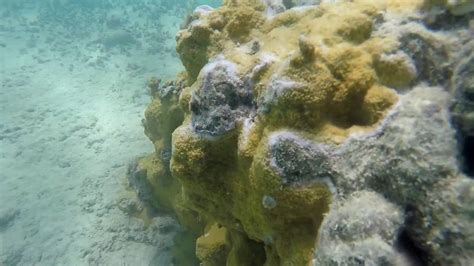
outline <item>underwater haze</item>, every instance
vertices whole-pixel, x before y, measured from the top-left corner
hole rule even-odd
[[[472,266],[474,261],[474,0],[198,0],[0,0],[0,265],[148,265],[169,266],[412,266],[439,265]]]
[[[160,215],[147,222],[129,215],[130,209],[141,208],[139,203],[129,201],[126,176],[128,163],[138,156],[151,152],[153,148],[144,135],[141,123],[144,109],[150,98],[145,83],[152,75],[170,79],[183,70],[175,49],[175,35],[187,14],[199,4],[218,6],[220,1],[139,0],[0,0],[0,265],[170,265],[172,257],[170,249],[179,226],[170,216]]]

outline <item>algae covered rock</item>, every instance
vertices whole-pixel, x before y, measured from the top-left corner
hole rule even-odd
[[[457,21],[455,25],[447,25],[448,31],[431,31],[424,24],[431,8],[441,8],[465,17],[470,14],[454,11],[454,1],[280,1],[228,0],[219,8],[200,7],[193,13],[177,36],[177,50],[187,71],[178,80],[161,85],[156,81],[150,83],[153,99],[145,114],[145,132],[155,145],[155,154],[141,161],[142,171],[152,192],[151,200],[172,212],[197,235],[196,254],[204,265],[406,265],[420,262],[435,265],[462,265],[473,259],[472,180],[463,173],[462,163],[473,159],[458,150],[472,139],[470,78],[472,53],[469,47],[468,25]]]
[[[326,218],[322,226],[322,231],[318,245],[319,249],[312,264],[317,265],[400,265],[403,260],[403,255],[397,251],[394,245],[403,222],[404,217],[402,211],[395,205],[390,203],[377,193],[366,191],[359,191],[350,196],[345,202],[334,207]],[[377,206],[377,208],[369,208],[366,206]],[[354,209],[359,210],[354,213]]]
[[[329,155],[322,145],[315,145],[309,141],[306,141],[290,133],[284,133],[272,135],[270,142],[271,164],[276,171],[283,177],[282,183],[285,185],[295,185],[307,183],[313,181],[325,181],[334,175],[329,162]]]
[[[196,252],[197,256],[202,262],[202,266],[212,266],[225,265],[229,251],[229,247],[227,243],[227,230],[223,227],[218,227],[217,225],[213,225],[206,233],[198,238],[196,242]]]
[[[197,83],[199,87],[193,94],[189,103],[192,114],[192,124],[195,131],[203,134],[216,135],[221,135],[235,128],[236,124],[236,120],[247,115],[252,108],[252,92],[250,86],[238,76],[236,66],[231,62],[223,60],[217,60],[205,66],[201,73],[202,76]]]

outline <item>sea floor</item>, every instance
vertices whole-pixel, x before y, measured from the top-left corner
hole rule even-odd
[[[150,223],[131,217],[124,210],[131,199],[126,178],[127,165],[138,156],[152,152],[153,147],[144,134],[141,122],[145,108],[150,99],[145,81],[152,76],[171,79],[182,68],[175,51],[174,35],[187,10],[178,8],[171,10],[154,6],[153,13],[151,8],[139,4],[134,5],[129,3],[112,7],[76,10],[67,15],[67,8],[60,9],[32,6],[12,11],[2,10],[0,24],[0,265],[150,265],[171,265],[170,248],[173,244],[174,230],[161,230],[175,226],[175,220],[166,216],[157,216]]]

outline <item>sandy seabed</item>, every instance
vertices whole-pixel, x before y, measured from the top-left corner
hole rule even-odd
[[[150,17],[139,10],[139,6],[119,6],[106,10],[96,9],[85,16],[83,11],[84,26],[75,32],[70,30],[81,17],[81,12],[76,12],[76,17],[66,21],[72,25],[63,25],[60,18],[53,19],[55,12],[31,7],[18,11],[4,13],[0,22],[0,231],[0,265],[82,265],[86,264],[129,265],[167,265],[171,263],[170,249],[175,232],[161,229],[175,225],[175,220],[166,216],[156,216],[149,226],[139,219],[128,216],[120,206],[126,204],[130,197],[125,176],[128,164],[136,157],[153,151],[152,145],[143,133],[141,122],[144,109],[150,99],[145,85],[148,77],[155,76],[171,78],[182,68],[174,50],[174,36],[184,15],[182,10],[162,11],[158,17]]]

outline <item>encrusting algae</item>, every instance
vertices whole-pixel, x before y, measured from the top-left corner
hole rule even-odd
[[[377,23],[383,23],[382,12],[404,12],[426,6],[426,1],[359,1],[324,4],[295,8],[268,16],[268,6],[259,1],[229,1],[219,8],[200,7],[192,14],[186,28],[177,33],[177,50],[186,70],[177,80],[163,85],[153,79],[149,85],[153,99],[145,113],[144,125],[146,134],[154,144],[156,153],[140,160],[139,167],[152,190],[152,203],[157,207],[174,213],[180,222],[197,235],[196,252],[203,265],[310,265],[316,250],[320,227],[334,200],[337,171],[333,166],[330,150],[345,142],[351,135],[375,132],[399,100],[399,92],[414,85],[419,70],[406,54],[398,52],[400,41],[393,35],[373,34]]]

